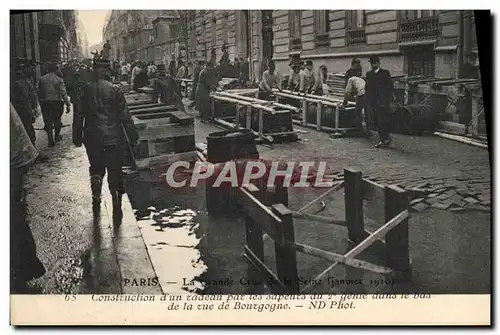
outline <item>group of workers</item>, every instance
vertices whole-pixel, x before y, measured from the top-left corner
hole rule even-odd
[[[361,63],[359,59],[353,58],[350,69],[346,70],[345,92],[343,106],[347,105],[349,101],[355,101],[355,110],[358,126],[364,133],[369,134],[369,130],[363,127],[363,123],[369,128],[378,131],[379,139],[375,146],[378,148],[387,146],[391,143],[390,130],[390,105],[393,100],[393,83],[390,71],[380,68],[380,58],[374,55],[369,58],[371,69],[363,78]],[[289,63],[291,69],[287,84],[288,90],[315,95],[328,95],[327,75],[327,66],[321,65],[318,69],[313,69],[313,62],[309,60],[302,62],[295,60]],[[264,71],[262,78],[258,86],[258,99],[269,100],[274,88],[282,91],[282,80],[280,75],[276,70],[274,62],[270,61],[268,70]]]

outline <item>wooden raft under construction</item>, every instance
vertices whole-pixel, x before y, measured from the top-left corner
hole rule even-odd
[[[180,110],[178,106],[151,102],[146,103],[129,106],[129,111],[132,116],[136,129],[139,135],[138,147],[136,149],[133,156],[137,170],[150,169],[161,166],[167,166],[179,160],[193,162],[197,159],[194,134],[194,118],[190,115]]]
[[[292,106],[278,103],[271,101],[262,100],[247,96],[229,92],[216,92],[211,95],[212,103],[212,113],[211,117],[212,121],[225,127],[230,129],[243,127],[252,130],[257,139],[268,142],[273,142],[277,139],[288,141],[297,141],[297,132],[293,129],[292,114],[297,112],[297,108]]]

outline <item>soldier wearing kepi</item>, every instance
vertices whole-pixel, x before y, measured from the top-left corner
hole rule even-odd
[[[109,69],[110,64],[108,60],[99,59],[94,61],[94,79],[84,87],[82,94],[82,110],[74,119],[74,135],[73,142],[77,146],[85,145],[90,165],[89,171],[90,175],[94,213],[97,214],[100,209],[102,182],[106,169],[108,174],[108,182],[113,204],[113,220],[116,225],[120,225],[122,216],[121,199],[124,192],[121,171],[127,134],[132,146],[136,146],[138,135],[128,110],[124,95],[121,90],[105,79],[104,72]]]

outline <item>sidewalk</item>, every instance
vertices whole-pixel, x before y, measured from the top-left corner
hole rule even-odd
[[[32,282],[33,291],[44,294],[95,293],[111,294],[122,293],[132,293],[138,289],[132,287],[127,287],[123,278],[132,278],[143,275],[151,277],[155,276],[141,237],[127,196],[123,198],[124,217],[122,226],[115,232],[112,227],[111,214],[112,209],[111,200],[105,177],[102,194],[101,215],[97,221],[93,219],[91,204],[91,193],[88,172],[89,165],[84,146],[77,148],[72,144],[71,133],[72,113],[63,115],[62,141],[52,148],[48,148],[46,134],[43,130],[43,121],[40,116],[35,123],[37,139],[36,144],[41,154],[48,156],[48,161],[38,163],[31,167],[27,175],[26,185],[28,208],[28,217],[36,243],[38,255],[47,270],[46,274]]]

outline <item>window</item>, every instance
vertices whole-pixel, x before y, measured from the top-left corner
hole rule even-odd
[[[346,13],[347,26],[348,30],[363,29],[364,29],[365,25],[365,11],[363,10],[347,10]]]
[[[295,10],[291,11],[290,11],[289,15],[290,31],[290,39],[291,49],[293,50],[300,49],[302,48],[301,41],[301,11]]]
[[[435,16],[439,13],[438,12],[437,10],[406,10],[402,11],[402,19],[405,20],[413,20],[431,17]]]
[[[346,12],[347,44],[350,45],[362,44],[366,43],[365,26],[365,10],[347,10]]]
[[[429,47],[421,47],[409,49],[407,54],[408,68],[408,76],[418,76],[433,77],[435,72],[435,56],[433,48]]]
[[[329,46],[329,33],[328,35],[330,25],[329,18],[329,10],[319,10],[315,12],[315,18],[316,46]]]
[[[319,11],[315,11],[315,17],[316,35],[320,35],[328,33],[329,29],[329,11],[327,10],[317,10]]]

